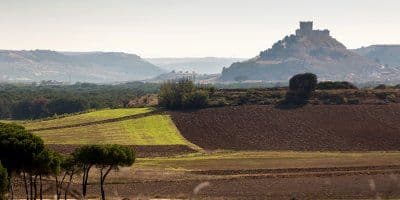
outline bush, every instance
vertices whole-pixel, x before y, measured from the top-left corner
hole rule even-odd
[[[177,82],[175,81],[168,81],[162,84],[160,90],[158,97],[159,99],[159,105],[166,108],[171,109],[193,109],[202,108],[208,105],[209,94],[207,88],[201,88],[196,86],[191,80],[187,79],[182,79]]]
[[[200,90],[184,95],[183,96],[182,104],[183,108],[202,108],[207,106],[208,98],[208,92],[204,90]]]
[[[317,88],[319,90],[327,90],[344,89],[359,89],[351,83],[345,81],[341,82],[337,81],[339,82],[324,81],[326,82],[322,82],[318,83]]]
[[[373,89],[388,89],[389,87],[384,84],[381,84],[377,86]]]
[[[386,101],[394,103],[398,103],[398,99],[396,95],[395,94],[391,94],[386,96]]]
[[[1,164],[0,162],[0,200],[2,200],[6,199],[5,196],[6,192],[7,194],[8,188],[8,176],[7,171]]]
[[[303,74],[299,74],[292,77],[289,82],[289,90],[286,95],[286,100],[285,98],[286,103],[299,104],[305,104],[310,98],[313,95],[317,85],[317,77],[315,74],[309,73],[305,73]]]
[[[348,104],[355,105],[357,105],[361,103],[360,99],[353,98],[348,100]]]

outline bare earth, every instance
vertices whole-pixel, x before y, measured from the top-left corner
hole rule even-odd
[[[125,198],[134,199],[164,198],[219,199],[330,199],[351,199],[400,198],[400,179],[399,170],[383,170],[375,173],[371,172],[365,172],[357,174],[345,172],[342,174],[333,174],[329,172],[307,175],[303,174],[290,173],[283,176],[279,176],[272,174],[234,175],[224,176],[210,176],[186,174],[175,174],[172,172],[136,172],[136,177],[141,177],[135,180],[125,181],[123,179],[110,181],[106,186],[106,190],[108,198],[119,199]],[[98,198],[99,190],[98,182],[92,181],[89,187],[88,198]],[[18,196],[23,198],[23,187],[18,187]],[[81,185],[75,184],[71,191],[79,191]],[[49,194],[54,193],[54,187],[44,189]],[[73,192],[68,197],[79,198],[79,193]],[[152,173],[151,177],[144,178],[148,173]],[[158,177],[154,177],[157,173]]]
[[[310,105],[295,109],[281,109],[270,106],[255,105],[251,106],[238,106],[204,109],[196,111],[178,112],[171,112],[173,120],[184,137],[193,143],[205,149],[264,150],[285,151],[289,150],[298,151],[395,151],[400,150],[400,104],[391,104],[389,105]]]

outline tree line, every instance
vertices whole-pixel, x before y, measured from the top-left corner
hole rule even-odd
[[[72,85],[61,86],[26,84],[0,84],[0,118],[29,119],[35,119],[57,115],[84,111],[90,109],[113,108],[118,108],[125,107],[131,99],[152,93],[157,93],[159,89],[159,84],[136,82],[112,85],[103,85],[84,83],[79,83]]]
[[[117,170],[122,166],[131,166],[135,160],[135,153],[131,148],[119,145],[89,145],[78,148],[70,155],[65,156],[46,148],[41,138],[27,131],[24,127],[14,124],[10,124],[0,123],[0,199],[5,199],[7,194],[11,200],[14,196],[14,181],[18,179],[23,181],[25,191],[26,199],[43,199],[43,186],[44,178],[48,178],[47,181],[52,179],[56,189],[56,198],[60,200],[63,192],[66,200],[73,177],[81,176],[82,180],[81,185],[81,197],[84,199],[87,193],[87,187],[90,170],[95,167],[99,169],[100,173],[99,178],[100,185],[101,199],[106,199],[104,185],[107,177],[112,170]]]

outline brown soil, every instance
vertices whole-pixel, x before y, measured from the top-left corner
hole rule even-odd
[[[184,137],[193,143],[205,149],[213,150],[218,149],[249,150],[283,150],[306,151],[381,151],[400,150],[400,104],[391,104],[387,105],[311,105],[294,109],[280,109],[273,106],[253,105],[203,109],[195,111],[180,111],[170,112],[175,123]]]
[[[145,180],[132,180],[128,181],[120,180],[109,180],[105,187],[107,196],[111,199],[121,199],[125,198],[134,199],[165,198],[198,199],[309,199],[365,199],[400,198],[400,192],[399,188],[400,180],[399,172],[390,172],[382,171],[375,173],[349,173],[345,172],[341,173],[303,174],[289,174],[285,176],[271,174],[249,175],[221,176],[216,177],[214,176],[185,175],[181,178],[163,179],[162,176]],[[98,182],[94,181],[90,181],[87,198],[98,198],[100,193]],[[54,192],[54,182],[47,182],[44,188],[47,197],[51,197]],[[79,198],[80,185],[76,182],[72,187],[72,192],[69,197]],[[18,184],[15,193],[17,197],[23,198],[24,194],[22,184]],[[138,171],[137,177],[144,178]]]
[[[196,151],[185,145],[154,145],[138,146],[132,145],[128,147],[130,147],[134,149],[136,153],[136,156],[141,158],[144,157],[151,157],[170,156],[179,155],[196,152]],[[81,146],[82,145],[74,145],[52,144],[48,144],[47,146],[52,149],[60,153],[64,154],[68,154],[72,153],[75,149]]]

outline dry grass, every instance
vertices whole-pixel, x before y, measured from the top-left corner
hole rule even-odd
[[[137,159],[136,167],[146,168],[169,169],[194,170],[221,170],[244,169],[260,169],[283,168],[299,168],[332,167],[376,166],[387,165],[400,165],[400,152],[320,152],[293,152],[247,151],[242,151],[240,152],[227,152],[205,153],[200,153],[183,156],[167,158],[151,158]]]

